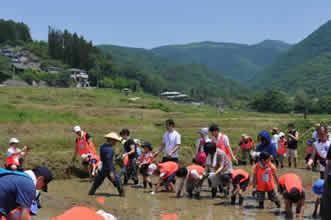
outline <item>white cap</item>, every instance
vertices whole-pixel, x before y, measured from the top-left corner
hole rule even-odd
[[[141,145],[141,141],[139,139],[135,139],[133,140],[136,145]]]
[[[76,133],[80,131],[81,131],[80,125],[79,127],[78,125],[73,127],[73,131]]]
[[[199,134],[208,135],[208,130],[209,132],[208,128],[201,128],[198,132]]]
[[[9,142],[9,144],[14,144],[12,143],[18,144],[19,142],[20,141],[16,138],[11,138]]]
[[[148,167],[148,175],[152,175],[157,168],[157,165],[153,163],[154,164],[150,164]]]
[[[195,179],[201,179],[202,177],[202,175],[201,177],[196,169],[193,169],[190,174],[191,174],[191,176]]]
[[[279,137],[285,137],[285,134],[282,132],[280,132],[279,135]]]

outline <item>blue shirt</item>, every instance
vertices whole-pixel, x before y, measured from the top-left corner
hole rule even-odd
[[[10,174],[0,177],[0,215],[7,215],[11,211],[15,209],[19,206],[22,208],[30,208],[35,198],[36,192],[36,188],[33,182],[30,178],[23,176]]]
[[[113,171],[114,173],[115,169],[113,163],[113,149],[111,145],[107,143],[106,143],[102,145],[100,149],[100,155],[103,166],[102,164],[102,170],[105,171]]]

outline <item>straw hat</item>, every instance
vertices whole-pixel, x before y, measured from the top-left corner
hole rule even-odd
[[[122,139],[118,134],[114,132],[111,132],[109,133],[103,136],[105,137],[103,138],[110,139],[120,142]]]

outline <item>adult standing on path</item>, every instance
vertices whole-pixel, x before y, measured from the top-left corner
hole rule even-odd
[[[322,202],[321,208],[321,212],[322,220],[326,220],[330,219],[331,201],[331,148],[329,148],[327,156],[327,163],[325,171],[324,180],[324,186]]]
[[[234,154],[230,145],[229,139],[227,135],[221,133],[219,129],[218,125],[215,124],[210,126],[209,130],[213,136],[212,141],[218,148],[225,152],[228,157],[230,160],[234,160],[237,165],[237,161],[238,162]]]
[[[17,217],[10,213],[19,206],[21,210],[19,220],[31,220],[30,213],[30,208],[33,202],[36,198],[36,190],[43,190],[47,193],[47,184],[54,178],[51,172],[46,166],[40,166],[35,168],[31,171],[27,173],[20,172],[10,171],[4,169],[0,169],[0,219],[2,216],[7,217],[8,220],[17,219]]]
[[[170,119],[165,122],[167,131],[165,133],[163,137],[162,143],[159,151],[155,153],[155,157],[160,153],[164,151],[162,162],[172,161],[177,163],[179,162],[178,155],[181,143],[181,136],[175,129],[175,122],[171,119]]]
[[[113,159],[114,153],[113,148],[116,144],[117,143],[121,141],[121,137],[116,133],[112,132],[110,133],[105,135],[104,138],[106,139],[106,143],[103,144],[100,149],[100,155],[102,163],[102,167],[101,172],[98,172],[98,174],[94,180],[93,184],[89,192],[89,195],[94,195],[96,191],[103,182],[105,178],[108,178],[113,184],[117,189],[120,195],[120,196],[124,196],[124,192],[121,181],[119,177],[116,173],[115,168],[113,163]]]
[[[295,126],[292,122],[288,126],[288,147],[287,151],[288,159],[288,164],[290,168],[293,160],[294,166],[296,169],[297,165],[297,150],[299,137],[299,133],[300,132],[296,131]]]

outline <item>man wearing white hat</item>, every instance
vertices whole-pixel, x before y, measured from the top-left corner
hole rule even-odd
[[[73,155],[72,161],[73,167],[74,165],[76,160],[77,154],[79,154],[82,160],[84,165],[88,165],[91,154],[92,140],[89,134],[88,133],[83,131],[79,125],[73,127],[74,134],[75,133],[76,133],[75,148],[74,157]]]
[[[28,147],[26,146],[24,146],[22,150],[17,147],[19,140],[16,138],[11,138],[9,142],[10,147],[9,148],[7,152],[6,163],[5,165],[6,169],[16,171],[23,171],[22,164],[24,156],[26,156],[26,155],[28,151]]]
[[[103,182],[105,178],[108,178],[118,190],[120,196],[124,196],[124,190],[122,186],[122,183],[120,179],[115,170],[115,168],[113,162],[113,157],[114,153],[113,148],[117,143],[121,141],[121,137],[116,133],[112,132],[107,134],[103,137],[106,139],[106,143],[103,144],[100,149],[100,155],[102,163],[102,168],[94,180],[93,184],[89,192],[89,195],[94,195],[96,191]]]

